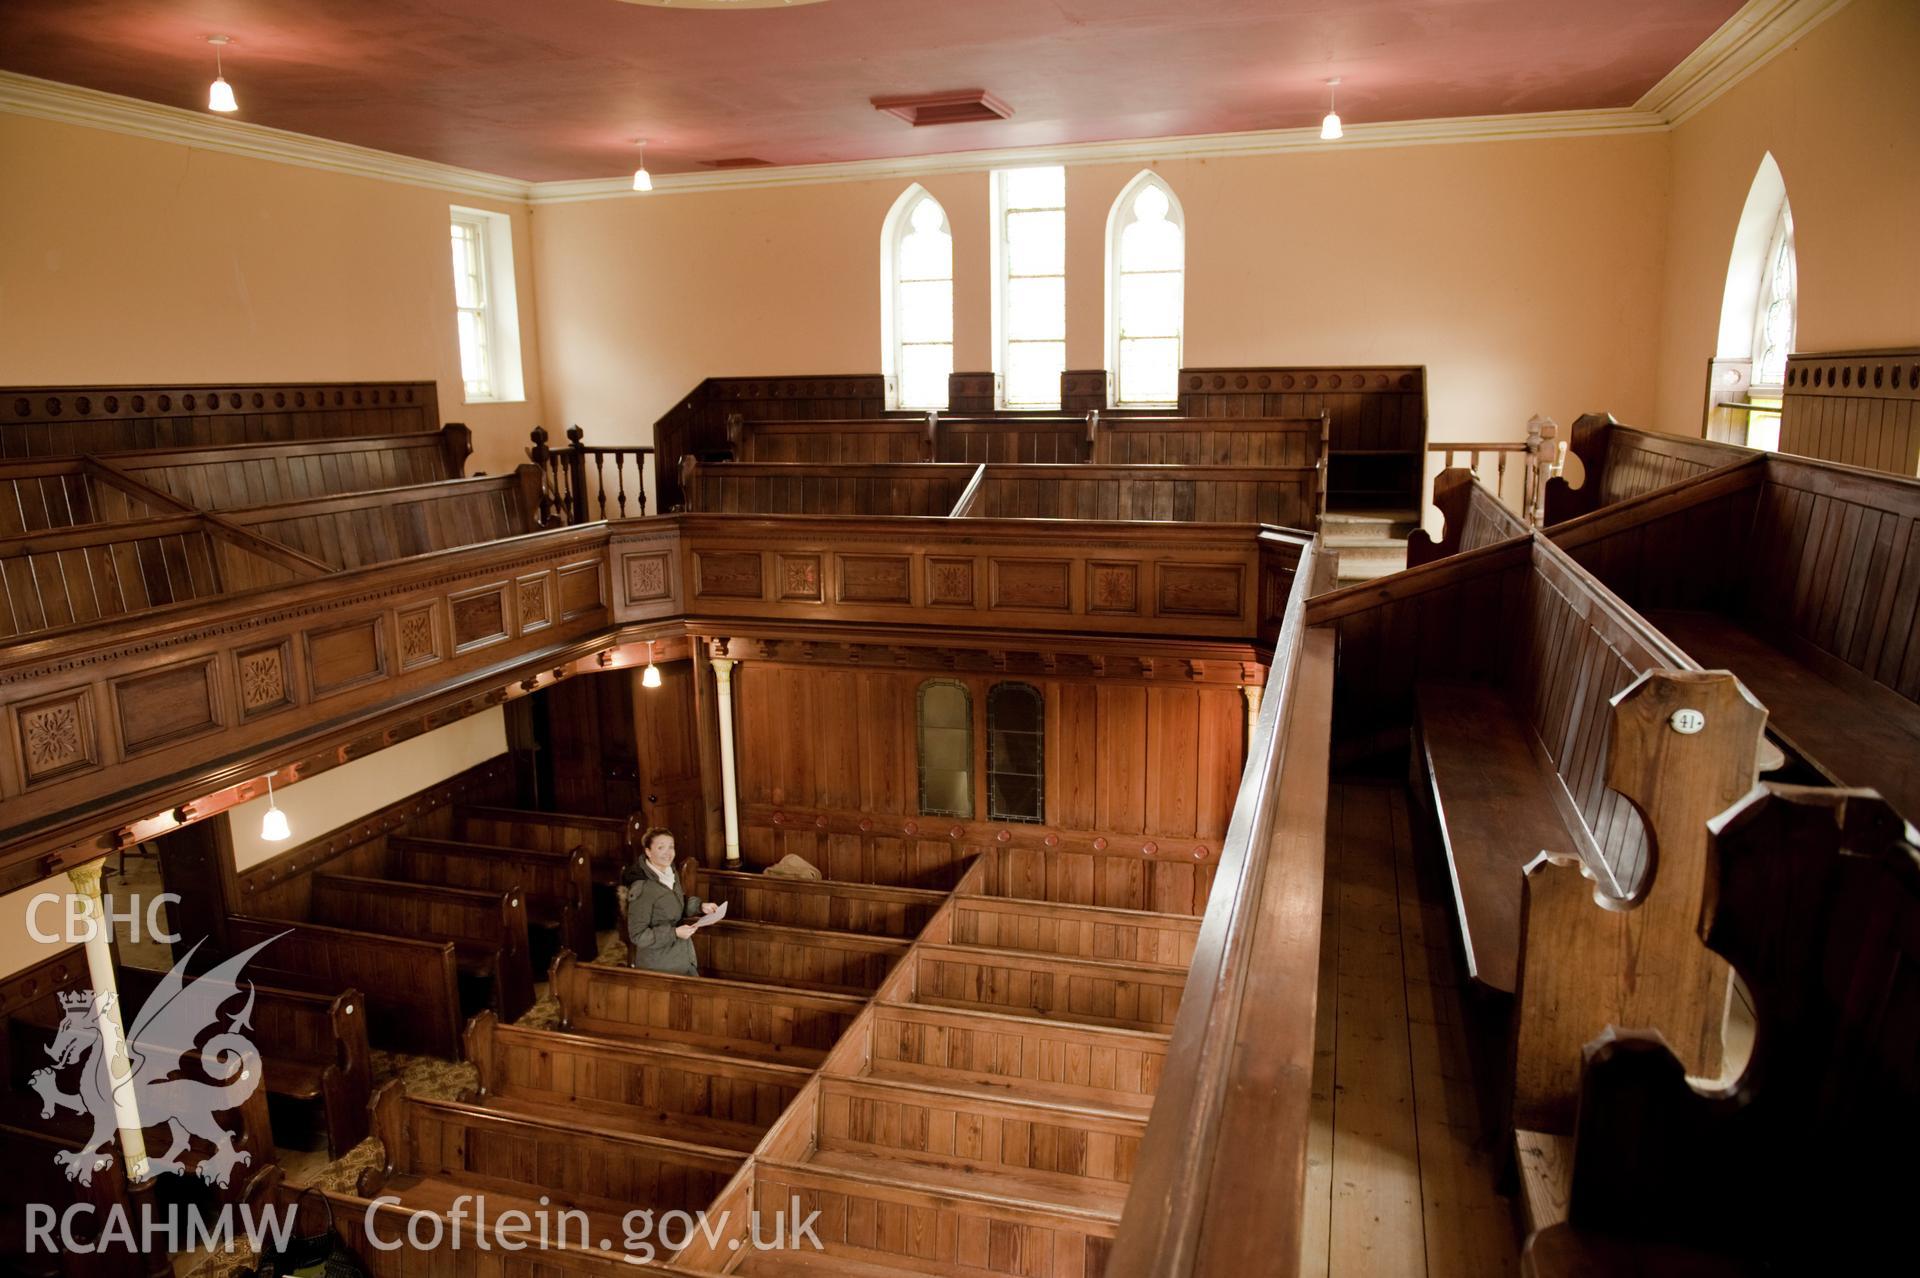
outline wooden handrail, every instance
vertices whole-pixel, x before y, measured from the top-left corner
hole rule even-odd
[[[537,425],[531,433],[532,444],[527,453],[540,477],[538,518],[540,527],[556,527],[614,518],[644,517],[647,513],[645,469],[647,459],[656,453],[652,445],[592,445],[585,443],[583,429],[576,424],[566,430],[567,446],[556,450],[548,446],[549,435],[545,428]],[[614,487],[609,491],[605,466],[612,459]],[[630,460],[633,469],[630,511],[627,469]]]
[[[1441,455],[1444,470],[1455,468],[1457,454],[1467,454],[1467,469],[1481,475],[1481,456],[1485,454],[1493,455],[1495,472],[1488,486],[1493,494],[1512,508],[1531,526],[1540,526],[1544,521],[1545,488],[1547,480],[1559,474],[1566,449],[1566,442],[1554,443],[1561,430],[1552,419],[1536,415],[1528,421],[1526,438],[1517,440],[1491,441],[1428,440],[1427,453]],[[1521,494],[1517,505],[1506,498],[1506,475],[1509,454],[1526,456],[1521,475]]]
[[[969,517],[978,500],[985,483],[988,469],[985,463],[976,466],[974,475],[957,500],[951,512],[951,517]]]
[[[1317,993],[1331,697],[1331,636],[1307,631],[1304,611],[1312,577],[1303,562],[1293,581],[1272,659],[1268,685],[1169,1049],[1168,1059],[1107,1271],[1109,1278],[1167,1278],[1246,1272],[1282,1275],[1296,1272],[1301,1243]]]

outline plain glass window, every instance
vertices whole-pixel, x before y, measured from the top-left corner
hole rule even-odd
[[[1110,213],[1108,255],[1108,367],[1113,374],[1115,406],[1169,406],[1177,403],[1184,316],[1184,217],[1170,190],[1155,174],[1143,173],[1121,193]]]
[[[944,409],[948,406],[948,385],[953,366],[953,263],[951,229],[943,207],[929,194],[915,185],[889,213],[883,232],[883,363],[895,386],[895,408]]]
[[[1018,409],[1057,409],[1060,405],[1060,380],[1065,368],[1065,168],[1050,166],[996,171],[993,175],[996,225],[996,352],[1004,407]]]
[[[1029,823],[1045,822],[1044,769],[1044,701],[1039,690],[1025,683],[998,683],[989,690],[987,701],[988,765],[988,819]]]
[[[935,679],[924,682],[918,690],[919,806],[923,814],[952,816],[969,819],[973,816],[972,774],[973,738],[970,695],[966,686],[956,681]]]
[[[469,402],[521,401],[524,397],[510,220],[505,214],[453,207],[449,218],[457,336],[465,400]]]

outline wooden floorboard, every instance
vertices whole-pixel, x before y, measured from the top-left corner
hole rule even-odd
[[[1335,783],[1329,806],[1328,874],[1316,1061],[1314,1128],[1310,1138],[1307,1216],[1301,1273],[1319,1278],[1427,1275],[1431,1278],[1498,1278],[1518,1272],[1518,1250],[1510,1200],[1496,1192],[1503,1153],[1475,1082],[1485,1064],[1474,1048],[1481,1010],[1464,997],[1464,972],[1451,934],[1454,918],[1441,867],[1420,865],[1413,836],[1406,790],[1397,784]]]

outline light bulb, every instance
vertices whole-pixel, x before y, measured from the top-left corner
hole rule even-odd
[[[662,679],[657,666],[650,662],[643,672],[641,683],[645,688],[657,688],[661,686]]]
[[[1344,136],[1340,117],[1335,113],[1330,111],[1323,119],[1320,134],[1321,140],[1337,140]]]
[[[261,838],[266,841],[277,842],[287,840],[290,836],[290,825],[284,812],[271,804],[263,817],[261,831]]]
[[[650,174],[646,168],[642,167],[634,171],[632,189],[637,192],[650,192],[654,188]]]
[[[237,101],[231,85],[220,76],[210,85],[209,94],[208,109],[215,112],[230,113],[237,111]]]

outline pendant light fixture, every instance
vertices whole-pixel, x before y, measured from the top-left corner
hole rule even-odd
[[[262,819],[261,837],[264,841],[275,842],[286,841],[290,836],[290,825],[284,812],[278,808],[274,800],[272,786],[272,774],[267,776],[269,806]]]
[[[1339,140],[1343,135],[1342,121],[1335,108],[1335,92],[1341,81],[1337,76],[1326,81],[1329,88],[1329,110],[1322,122],[1320,136],[1321,140]]]
[[[216,54],[216,78],[209,87],[208,110],[220,113],[232,113],[237,111],[237,102],[233,89],[224,78],[220,50],[233,42],[231,37],[223,35],[207,36],[207,42],[214,46]]]
[[[654,659],[654,641],[649,640],[649,662],[643,673],[641,681],[643,687],[651,689],[661,687],[662,679]]]
[[[645,165],[644,148],[646,144],[646,139],[637,139],[636,144],[640,149],[640,161],[639,166],[633,174],[632,189],[637,192],[649,192],[653,190],[652,178]]]

